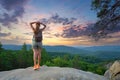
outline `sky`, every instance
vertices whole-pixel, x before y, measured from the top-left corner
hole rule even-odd
[[[0,0],[0,40],[2,43],[3,44],[13,44],[20,45],[24,43],[24,42],[27,44],[31,44],[32,42],[33,33],[31,28],[30,27],[29,22],[39,21],[47,25],[47,28],[44,30],[43,35],[43,44],[46,45],[58,45],[77,46],[87,46],[106,45],[120,45],[120,32],[109,34],[113,36],[111,39],[101,39],[98,41],[96,41],[92,38],[86,35],[89,35],[89,30],[86,31],[86,26],[88,29],[93,26],[98,19],[95,11],[91,10],[91,4],[92,0]]]

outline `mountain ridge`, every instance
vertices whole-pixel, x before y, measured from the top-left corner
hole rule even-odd
[[[57,52],[60,54],[62,53],[73,54],[78,54],[82,56],[93,56],[104,59],[113,59],[118,58],[116,59],[120,58],[120,46],[98,46],[94,47],[96,46],[90,47],[86,47],[78,48],[70,46],[66,46],[62,45],[52,46],[46,45],[42,47],[45,48],[47,52],[54,52],[52,53]],[[3,45],[3,48],[8,49],[16,50],[20,50],[22,47],[22,45]],[[32,48],[31,45],[27,45],[27,48],[30,49]]]

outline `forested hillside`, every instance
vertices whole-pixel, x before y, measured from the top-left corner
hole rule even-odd
[[[83,56],[76,54],[74,54],[76,55],[67,53],[53,52],[47,52],[43,47],[42,54],[41,65],[54,66],[67,67],[71,67],[87,71],[89,71],[99,74],[104,74],[104,73],[106,70],[105,65],[113,60],[106,61],[98,58],[97,58],[93,56]],[[9,70],[19,68],[25,68],[31,66],[33,66],[33,53],[32,49],[27,50],[27,47],[25,43],[24,43],[21,49],[22,50],[4,50],[6,49],[2,48],[2,44],[0,44],[0,71]]]

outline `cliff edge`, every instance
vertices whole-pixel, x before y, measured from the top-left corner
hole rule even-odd
[[[63,68],[59,67],[51,67],[43,66],[38,70],[34,70],[32,69],[34,68],[30,67],[23,69],[19,69],[8,71],[6,71],[0,72],[0,80],[108,80],[103,76],[101,76],[93,73],[80,70],[72,68],[62,67]]]

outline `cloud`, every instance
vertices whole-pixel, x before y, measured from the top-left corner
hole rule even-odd
[[[31,39],[27,37],[21,36],[13,36],[11,35],[10,37],[2,38],[0,38],[0,41],[4,44],[18,44],[16,45],[21,44],[25,43],[24,42],[28,44],[32,43],[31,42]]]
[[[22,34],[29,35],[33,35],[33,32],[28,32],[30,33],[26,32],[28,33],[24,33]]]
[[[61,35],[62,37],[67,38],[73,38],[83,36],[89,36],[91,34],[92,30],[94,24],[92,23],[88,23],[90,24],[82,25],[72,25],[65,27],[62,34]]]
[[[4,33],[0,32],[0,37],[6,37],[11,35],[10,31],[9,33]]]
[[[25,4],[29,1],[27,0],[0,0],[0,4],[2,8],[0,8],[4,10],[3,11],[1,15],[0,13],[1,18],[0,16],[0,23],[2,23],[2,25],[9,27],[10,27],[10,24],[13,23],[17,23],[18,22],[18,18],[21,18],[25,12],[25,7],[24,9]]]
[[[61,35],[62,37],[67,38],[74,38],[82,36],[88,36],[89,37],[90,35],[91,39],[94,38],[94,40],[98,40],[99,37],[104,38],[110,38],[115,36],[113,35],[111,34],[113,34],[117,32],[120,32],[120,27],[118,26],[117,26],[114,28],[113,29],[109,28],[104,31],[104,33],[100,32],[96,33],[99,35],[94,35],[94,32],[95,34],[98,30],[99,29],[95,28],[94,24],[95,26],[95,23],[85,23],[85,25],[75,25],[73,24],[68,26],[63,29],[63,33]],[[108,35],[109,33],[110,35]]]
[[[60,37],[62,35],[58,33],[57,33],[53,35],[56,37]]]
[[[53,31],[59,31],[54,34],[52,35],[56,37],[70,38],[74,38],[82,36],[88,36],[93,33],[93,28],[95,23],[90,23],[92,22],[81,24],[79,23],[79,19],[77,18],[72,18],[74,17],[70,18],[63,17],[59,16],[57,13],[53,15],[50,16],[52,17],[47,18],[43,18],[38,20],[43,23],[48,25],[52,23],[55,24],[61,24],[61,26],[53,25],[58,27],[53,29],[55,30]],[[58,30],[59,29],[61,30]],[[61,31],[63,32],[60,32]]]
[[[87,22],[83,24],[78,23],[77,21],[81,20],[78,18],[70,18],[62,17],[56,13],[56,14],[50,16],[52,17],[46,18],[39,19],[39,21],[44,23],[48,25],[52,23],[55,24],[62,24],[63,28],[61,28],[63,31],[62,33],[59,33],[60,31],[57,33],[53,35],[56,37],[70,38],[74,38],[82,36],[90,36],[92,40],[93,37],[95,39],[93,40],[97,40],[100,38],[98,37],[103,38],[109,38],[112,36],[106,36],[106,34],[111,33],[119,32],[120,31],[120,27],[113,28],[113,29],[110,27],[108,27],[105,31],[105,33],[101,32],[103,31],[98,31],[99,29],[95,27],[95,21],[94,23],[92,22]],[[59,29],[60,28],[55,28],[55,29]],[[97,36],[96,34],[97,32]]]
[[[0,40],[2,44],[17,44],[17,45],[22,43],[16,40],[3,39],[2,39]]]
[[[0,27],[0,31],[2,31],[1,25]]]
[[[112,27],[111,26],[106,29],[105,32],[109,33],[113,33],[120,32],[120,24],[117,25]]]
[[[25,37],[15,36],[17,37],[13,38],[14,40],[23,41],[28,40],[32,40],[30,39]]]
[[[60,17],[57,13],[51,16],[51,17],[47,19],[48,18],[43,18],[38,21],[42,22],[46,24],[55,23],[60,23],[64,25],[73,24],[75,20],[76,21],[78,19],[74,18],[70,18]]]
[[[56,13],[57,14],[52,15],[48,18],[43,18],[38,20],[43,23],[48,25],[52,23],[55,24],[61,24],[63,27],[60,28],[61,29],[63,29],[59,31],[63,31],[62,30],[64,31],[61,33],[59,33],[59,32],[53,35],[56,37],[71,38],[73,38],[81,36],[89,36],[92,32],[92,28],[93,30],[94,23],[89,22],[89,23],[80,24],[79,19],[80,18],[76,18],[72,17],[73,18],[62,17]],[[56,28],[54,29],[59,29],[59,28]],[[57,25],[53,25],[55,26]]]

